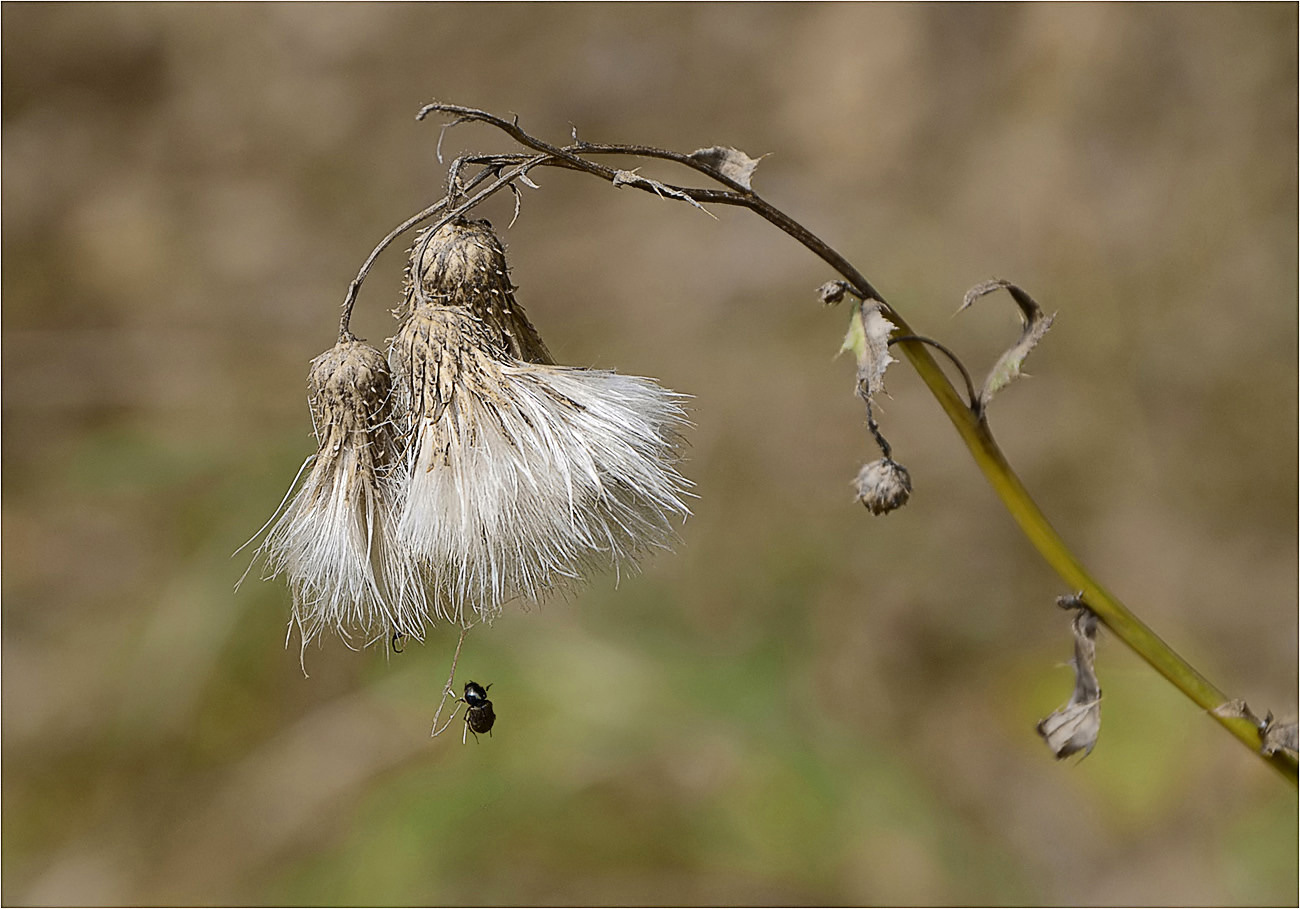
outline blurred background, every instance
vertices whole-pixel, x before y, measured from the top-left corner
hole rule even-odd
[[[236,584],[249,560],[233,553],[270,516],[313,446],[305,397],[307,361],[332,344],[347,282],[387,230],[444,193],[437,124],[413,119],[434,98],[514,114],[537,136],[695,148],[727,143],[764,158],[754,187],[849,256],[917,329],[946,341],[981,375],[1020,330],[1013,305],[996,296],[954,319],[963,291],[992,275],[1016,280],[1059,318],[1018,382],[993,403],[990,420],[1011,462],[1076,552],[1134,610],[1225,691],[1293,717],[1297,690],[1297,10],[1295,5],[7,5],[3,15],[3,881],[7,904],[1296,904],[1297,793],[1103,631],[1097,661],[1105,696],[1100,744],[1087,760],[1055,762],[1033,728],[1072,691],[1070,617],[1052,605],[1063,590],[1001,508],[940,411],[905,365],[890,371],[882,426],[916,485],[907,509],[876,519],[854,502],[849,483],[873,451],[840,344],[849,311],[822,308],[814,289],[833,275],[805,250],[745,211],[701,212],[573,173],[541,171],[513,228],[506,196],[480,209],[504,231],[519,299],[560,361],[652,376],[694,397],[687,473],[699,495],[676,552],[469,635],[457,677],[491,684],[499,722],[479,744],[428,732],[456,639],[446,627],[400,654],[350,650],[333,637],[305,654],[284,645],[290,598],[282,582]],[[361,294],[353,329],[378,345],[392,333],[404,262],[401,243],[382,256]],[[450,131],[443,152],[513,150],[486,126]]]

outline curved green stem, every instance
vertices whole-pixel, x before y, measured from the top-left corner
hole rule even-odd
[[[1034,547],[1071,589],[1081,591],[1086,604],[1118,638],[1234,736],[1296,784],[1297,758],[1282,751],[1263,756],[1260,729],[1247,718],[1220,716],[1212,711],[1230,699],[1194,668],[1098,582],[1069,549],[1015,474],[990,432],[987,423],[976,416],[958,394],[923,343],[902,341],[898,344],[951,421],[991,486]],[[914,334],[904,320],[891,308],[889,319],[896,324],[899,336]]]
[[[1229,700],[1109,592],[1081,564],[1048,521],[1007,462],[984,420],[959,394],[930,353],[927,339],[916,337],[912,329],[851,262],[799,222],[758,195],[747,185],[712,167],[705,159],[647,146],[593,144],[579,141],[561,148],[534,137],[521,128],[516,119],[507,120],[481,110],[436,102],[421,109],[418,120],[435,111],[456,116],[456,122],[476,121],[490,124],[540,155],[524,166],[555,166],[573,168],[613,183],[620,172],[588,160],[584,155],[605,154],[665,160],[695,171],[722,185],[723,189],[707,189],[652,183],[628,184],[639,190],[662,194],[665,189],[676,199],[748,208],[814,253],[845,279],[845,288],[864,300],[873,300],[885,307],[885,316],[896,326],[892,340],[904,353],[950,419],[990,484],[1035,548],[1072,590],[1082,592],[1085,603],[1113,633],[1230,733],[1297,785],[1297,757],[1282,751],[1263,755],[1261,729],[1248,718],[1227,716],[1212,712]],[[476,162],[521,165],[518,155],[475,157]]]

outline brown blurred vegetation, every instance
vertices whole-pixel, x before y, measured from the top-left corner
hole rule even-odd
[[[1297,660],[1297,11],[1295,5],[7,5],[3,7],[3,880],[6,903],[651,904],[1294,904],[1297,899],[1297,794],[1103,633],[1097,650],[1105,699],[1100,747],[1084,762],[1053,762],[1032,726],[1069,696],[1069,618],[1051,605],[1062,588],[1016,531],[915,376],[896,366],[882,422],[917,488],[906,510],[875,520],[852,501],[849,483],[870,450],[848,360],[834,360],[847,313],[820,309],[813,290],[831,275],[803,250],[745,212],[701,213],[569,173],[544,172],[507,237],[520,298],[560,361],[653,375],[694,397],[689,474],[701,495],[675,554],[469,637],[461,677],[494,683],[498,728],[478,746],[426,735],[455,638],[447,629],[398,656],[329,642],[307,653],[308,679],[282,643],[289,598],[281,583],[234,586],[247,561],[229,556],[273,510],[312,444],[304,394],[306,362],[332,342],[344,288],[380,236],[443,191],[435,123],[415,124],[414,111],[433,98],[518,114],[537,135],[691,148],[727,143],[766,158],[754,186],[848,255],[914,324],[983,366],[1016,334],[1013,307],[995,299],[952,319],[965,288],[993,275],[1015,279],[1059,318],[1020,382],[993,403],[991,421],[1017,471],[1088,565],[1205,674],[1258,709],[1295,712]],[[353,328],[377,343],[390,334],[403,260],[387,253],[363,290]],[[448,134],[447,151],[508,149],[490,129],[469,126]],[[485,210],[504,229],[511,205],[502,199]]]

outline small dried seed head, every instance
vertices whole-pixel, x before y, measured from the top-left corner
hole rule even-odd
[[[826,305],[832,305],[837,304],[842,301],[849,286],[843,281],[828,281],[817,289],[818,296],[822,303]]]
[[[421,638],[427,618],[413,563],[390,543],[394,521],[392,484],[388,473],[397,461],[397,439],[392,417],[391,379],[384,355],[360,341],[344,340],[312,361],[309,374],[310,406],[319,447],[305,478],[269,532],[261,548],[273,576],[285,574],[293,595],[293,624],[298,627],[304,646],[324,629],[332,628],[345,637],[358,630],[369,641],[389,639],[394,632]]]
[[[529,362],[550,363],[554,362],[537,332],[514,297],[503,245],[488,221],[456,219],[438,228],[424,231],[418,234],[411,250],[408,267],[406,304],[401,316],[408,316],[422,306],[466,308],[490,329],[510,355]]]
[[[308,381],[313,422],[318,442],[323,446],[329,441],[338,446],[349,433],[375,431],[369,442],[376,447],[376,467],[384,467],[392,453],[392,427],[389,419],[391,407],[391,378],[387,361],[380,351],[358,340],[346,340],[339,343],[312,361]]]
[[[885,514],[905,505],[910,496],[911,488],[910,476],[904,467],[888,458],[883,458],[863,466],[854,482],[858,500],[875,515]]]

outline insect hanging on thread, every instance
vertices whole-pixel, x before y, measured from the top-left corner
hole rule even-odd
[[[466,704],[465,719],[465,731],[462,736],[462,744],[467,742],[467,733],[474,732],[477,742],[478,734],[490,734],[495,721],[495,716],[492,703],[487,696],[487,691],[491,686],[491,682],[486,686],[480,686],[477,682],[469,681],[464,685],[464,696],[457,700]]]

